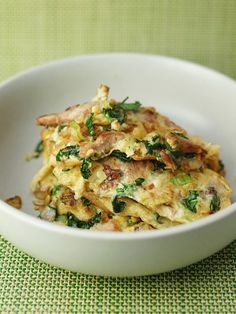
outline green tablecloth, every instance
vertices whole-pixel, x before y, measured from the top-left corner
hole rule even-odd
[[[236,78],[236,1],[232,0],[141,0],[117,0],[82,0],[78,1],[70,0],[0,0],[0,81],[19,71],[43,62],[68,56],[88,53],[114,51],[134,51],[169,55],[194,61],[209,66]],[[0,238],[0,313],[144,313],[236,313],[236,241],[219,253],[195,265],[171,273],[148,277],[127,279],[102,278],[71,273],[48,266],[20,252],[2,238]]]

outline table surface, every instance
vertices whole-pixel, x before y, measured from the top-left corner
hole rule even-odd
[[[172,1],[158,0],[99,0],[41,0],[37,1],[27,0],[0,0],[0,81],[20,71],[44,62],[69,56],[89,53],[115,51],[130,51],[168,55],[190,60],[216,69],[236,79],[236,0],[178,0]],[[135,278],[106,278],[77,274],[52,267],[26,255],[15,248],[0,236],[0,313],[236,313],[236,242],[204,261],[180,270],[154,276]]]

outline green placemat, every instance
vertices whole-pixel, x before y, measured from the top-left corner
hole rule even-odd
[[[61,270],[38,261],[20,252],[2,238],[0,245],[0,312],[5,313],[25,312],[32,313],[126,313],[201,313],[236,313],[236,263],[235,259],[236,249],[236,241],[219,253],[199,263],[177,271],[153,276],[134,278],[107,278],[83,275]]]
[[[131,51],[163,54],[183,58],[209,66],[236,78],[236,0],[230,0],[112,0],[0,0],[0,81],[19,71],[50,60],[78,54],[113,51]],[[170,273],[141,278],[123,279],[105,278],[81,275],[63,271],[42,263],[20,252],[2,238],[0,238],[0,313],[236,313],[236,241],[219,253],[195,265]]]

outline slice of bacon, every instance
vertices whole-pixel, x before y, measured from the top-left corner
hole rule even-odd
[[[83,105],[77,105],[67,108],[64,112],[60,113],[54,113],[46,115],[41,116],[36,119],[36,125],[53,126],[59,125],[61,124],[70,122],[74,120],[79,121],[83,121],[90,113],[92,109],[92,107],[96,104],[93,102],[89,103],[87,103]]]
[[[94,142],[90,143],[81,143],[80,146],[80,155],[82,158],[85,157],[92,157],[90,156],[99,157],[103,157],[110,153],[112,149],[116,142],[122,139],[126,136],[125,133],[113,131],[107,131],[101,133]]]

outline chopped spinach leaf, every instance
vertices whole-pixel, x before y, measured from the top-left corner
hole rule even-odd
[[[225,166],[222,160],[219,160],[219,164],[221,172],[222,171],[224,171],[225,167]]]
[[[132,103],[126,103],[126,101],[128,98],[127,96],[122,102],[117,104],[111,108],[104,108],[103,111],[104,115],[109,119],[111,120],[114,119],[118,120],[121,124],[125,122],[126,118],[126,113],[125,111],[133,110],[134,111],[138,110],[141,105],[142,104],[138,101],[136,101]]]
[[[185,207],[191,211],[195,213],[197,212],[196,206],[198,201],[198,199],[197,199],[199,195],[198,191],[194,190],[190,190],[189,193],[189,195],[185,198],[183,198],[181,202],[184,206]]]
[[[118,105],[116,105],[112,108],[107,108],[103,109],[103,112],[106,117],[111,120],[115,119],[119,121],[121,124],[125,122],[126,118],[126,115],[124,109],[123,109]]]
[[[137,178],[135,181],[136,186],[138,186],[142,185],[145,180],[144,178]]]
[[[58,193],[61,188],[61,185],[54,185],[54,186],[51,191],[51,195],[54,196]]]
[[[95,136],[95,132],[93,124],[93,121],[94,113],[91,113],[87,120],[86,120],[85,124],[88,129],[90,136],[94,137]]]
[[[42,140],[40,140],[37,144],[34,150],[34,157],[37,158],[41,155],[44,149],[44,145]]]
[[[59,133],[67,126],[62,124],[58,126],[58,133]]]
[[[83,178],[87,179],[91,176],[91,172],[89,168],[91,164],[91,160],[88,158],[83,158],[83,161],[80,167],[81,175],[82,173]]]
[[[126,203],[122,201],[118,201],[119,196],[117,195],[112,201],[112,203],[113,209],[115,213],[119,213],[122,212],[126,205]]]
[[[54,206],[49,204],[48,207],[52,210],[57,211],[57,208]]]
[[[143,178],[137,178],[133,183],[129,184],[122,184],[122,187],[116,189],[116,191],[119,197],[127,196],[132,194],[133,192],[137,190],[137,186],[143,185],[141,184],[146,180]]]
[[[134,101],[136,102],[130,103],[123,102],[119,104],[120,107],[125,110],[131,110],[135,111],[139,109],[142,104],[138,101]]]
[[[118,150],[114,150],[111,154],[111,156],[113,156],[121,160],[121,161],[128,162],[133,160],[132,158],[126,155],[127,154]]]
[[[70,145],[72,146],[67,146],[62,149],[57,153],[56,157],[56,161],[60,161],[64,159],[68,159],[71,156],[79,157],[80,147],[79,145]]]
[[[77,224],[79,220],[78,219],[76,216],[70,213],[69,215],[68,213],[68,216],[67,225],[71,227],[77,228]]]
[[[220,198],[216,192],[212,197],[210,205],[210,210],[211,212],[215,212],[221,209],[221,202]]]
[[[68,214],[68,226],[74,227],[82,229],[89,229],[95,224],[100,222],[101,220],[101,212],[97,212],[94,217],[93,216],[90,220],[86,221],[79,220],[76,216],[72,214],[73,213]]]
[[[67,172],[71,170],[70,168],[63,168],[62,170],[63,172]]]
[[[191,182],[191,178],[190,174],[182,173],[178,175],[173,177],[171,180],[172,183],[177,186],[182,186],[187,184]]]
[[[82,204],[85,206],[90,206],[91,205],[91,201],[85,197],[82,196],[81,199]]]
[[[155,150],[163,149],[167,149],[168,148],[168,144],[162,139],[160,135],[156,135],[150,140],[146,140],[140,141],[145,145],[148,154],[153,155],[155,152]]]
[[[152,163],[153,163],[154,169],[153,168],[154,171],[159,170],[164,170],[166,166],[163,162],[157,160],[153,160]]]

